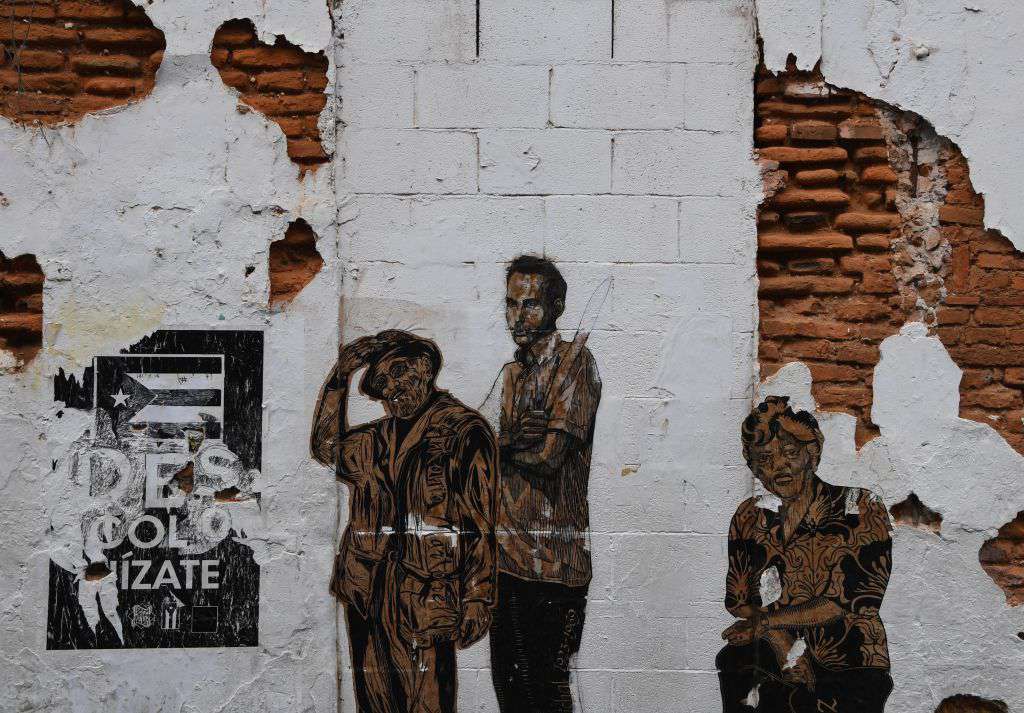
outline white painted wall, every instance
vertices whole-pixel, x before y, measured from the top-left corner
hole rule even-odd
[[[480,403],[513,348],[503,325],[503,262],[522,252],[544,252],[558,260],[571,286],[563,328],[574,330],[585,300],[604,277],[614,276],[614,291],[591,343],[604,383],[590,485],[595,574],[578,668],[578,696],[587,713],[719,710],[714,658],[729,618],[722,606],[728,519],[752,487],[739,450],[739,425],[754,396],[756,307],[754,212],[762,191],[751,154],[756,27],[766,38],[769,60],[806,47],[825,47],[825,77],[922,113],[966,150],[978,188],[989,192],[989,219],[1017,238],[1018,202],[1008,197],[1017,172],[1012,36],[1017,9],[994,0],[970,15],[913,2],[828,2],[824,21],[773,8],[755,17],[751,0],[615,0],[613,41],[611,0],[481,0],[480,57],[476,57],[475,0],[344,0],[332,21],[323,2],[157,0],[145,9],[168,38],[155,93],[135,106],[87,118],[76,127],[41,130],[0,124],[0,247],[6,254],[35,253],[47,275],[45,351],[22,374],[2,374],[0,489],[0,710],[233,712],[326,711],[353,711],[344,634],[326,584],[345,496],[306,452],[312,405],[338,343],[337,300],[345,295],[343,339],[396,326],[436,339],[447,359],[440,382],[469,404]],[[259,649],[45,652],[47,513],[68,491],[49,466],[88,425],[73,414],[56,420],[50,377],[58,368],[80,370],[93,354],[116,351],[158,327],[260,326],[267,330],[264,525],[269,555],[263,563]],[[1020,619],[976,563],[980,543],[1024,505],[1015,487],[1022,461],[989,429],[956,418],[956,371],[937,342],[911,330],[887,341],[876,378],[875,417],[883,436],[855,456],[852,420],[827,416],[826,478],[873,487],[892,505],[912,490],[946,517],[942,538],[897,530],[894,578],[883,611],[894,655],[892,711],[927,713],[947,694],[966,691],[1022,706]],[[330,104],[321,122],[335,161],[299,183],[279,129],[255,112],[243,115],[208,60],[209,42],[222,20],[251,16],[265,40],[280,32],[309,50],[328,49],[340,102],[337,138]],[[299,215],[314,227],[326,265],[318,276],[284,311],[267,312],[266,247]],[[486,642],[460,655],[460,711],[494,712]],[[892,23],[903,28],[896,69],[881,88],[871,58]],[[765,387],[811,398],[796,366]],[[905,58],[911,39],[940,49],[925,61]],[[944,83],[928,72],[946,57],[955,60]]]

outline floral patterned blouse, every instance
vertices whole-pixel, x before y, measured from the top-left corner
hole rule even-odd
[[[783,541],[783,520],[778,512],[758,506],[757,497],[742,502],[732,520],[729,533],[729,568],[726,591],[726,608],[735,615],[741,606],[764,606],[769,613],[783,607],[797,606],[824,599],[833,601],[843,612],[842,616],[826,624],[787,630],[793,640],[803,637],[809,654],[820,666],[835,671],[857,668],[890,668],[885,630],[879,612],[891,571],[891,527],[887,510],[879,498],[867,490],[832,485],[815,478],[811,486],[817,491],[814,499],[788,542]]]

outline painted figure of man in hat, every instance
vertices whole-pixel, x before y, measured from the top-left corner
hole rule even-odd
[[[339,360],[324,386],[316,410],[311,441],[313,456],[322,464],[335,465],[337,477],[350,487],[350,514],[337,557],[331,589],[345,605],[357,705],[360,713],[454,713],[456,705],[456,650],[474,644],[487,633],[495,592],[496,564],[494,530],[498,458],[494,432],[480,415],[434,385],[443,359],[435,343],[406,332],[393,330],[355,340],[341,349]],[[385,417],[353,428],[345,417],[350,376],[365,366],[359,391],[384,405]]]

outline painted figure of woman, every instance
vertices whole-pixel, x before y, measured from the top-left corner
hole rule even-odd
[[[728,643],[717,657],[724,713],[758,711],[764,713],[882,713],[892,687],[885,630],[879,612],[891,570],[890,522],[886,508],[871,491],[825,483],[816,474],[825,437],[809,412],[793,412],[786,397],[770,396],[750,413],[741,427],[744,459],[768,494],[743,501],[732,519],[729,534],[729,564],[725,605],[738,620],[722,633]]]

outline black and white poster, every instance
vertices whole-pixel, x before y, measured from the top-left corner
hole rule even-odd
[[[60,373],[55,377],[55,397],[68,408],[92,410],[90,426],[54,466],[68,483],[51,512],[47,649],[239,647],[258,645],[260,567],[253,556],[261,520],[260,500],[263,417],[263,333],[259,331],[197,330],[162,330],[142,340],[118,355],[97,355],[81,379]]]

